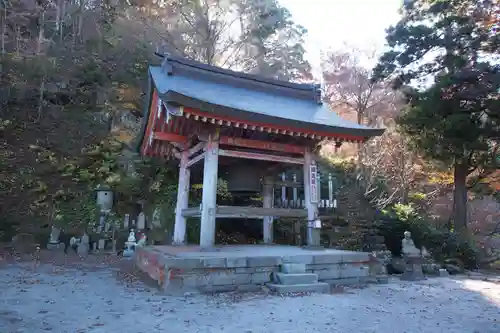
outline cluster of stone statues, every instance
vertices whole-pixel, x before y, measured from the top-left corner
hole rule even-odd
[[[132,229],[129,234],[129,236],[127,240],[127,242],[125,242],[125,248],[123,252],[123,256],[126,257],[132,256],[134,252],[136,247],[141,247],[146,245],[147,238],[145,234],[142,234],[139,240],[140,241],[136,241],[136,238],[134,230]]]
[[[48,249],[60,248],[60,246],[64,246],[64,251],[66,254],[68,249],[72,249],[81,257],[85,257],[92,249],[92,245],[98,245],[93,243],[91,238],[85,231],[81,237],[70,237],[72,238],[62,236],[59,228],[52,226],[49,241],[47,245]],[[147,238],[144,233],[140,235],[139,241],[136,241],[136,235],[134,230],[132,229],[129,234],[127,241],[123,245],[123,256],[130,256],[134,253],[136,246],[146,246]]]

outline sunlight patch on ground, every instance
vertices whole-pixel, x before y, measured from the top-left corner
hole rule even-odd
[[[469,280],[459,281],[464,289],[476,292],[480,294],[494,304],[500,307],[500,284],[487,281],[477,280],[471,280],[467,279]]]

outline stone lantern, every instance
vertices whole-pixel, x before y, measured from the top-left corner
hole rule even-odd
[[[96,188],[97,197],[96,200],[96,204],[100,207],[100,211],[104,213],[105,212],[110,212],[113,206],[113,192],[108,186],[104,186],[100,185]]]
[[[113,191],[107,186],[99,185],[96,189],[96,204],[99,206],[100,210],[99,226],[97,228],[97,232],[99,233],[103,230],[107,231],[108,227],[105,227],[106,216],[110,213],[113,206]]]

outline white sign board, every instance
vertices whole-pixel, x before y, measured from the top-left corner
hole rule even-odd
[[[310,196],[310,202],[314,204],[318,203],[319,201],[318,194],[317,173],[317,167],[315,164],[311,164],[310,167],[310,173],[309,177],[310,191],[309,190]]]

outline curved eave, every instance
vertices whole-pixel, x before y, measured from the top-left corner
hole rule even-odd
[[[141,124],[141,128],[139,132],[133,145],[135,151],[141,153],[141,147],[143,146],[144,138],[145,136],[150,114],[150,108],[154,90],[153,87],[151,75],[148,75],[147,93],[145,96],[144,107],[143,118]]]
[[[304,132],[313,134],[319,137],[340,138],[357,141],[365,141],[369,138],[382,135],[386,129],[380,128],[354,128],[338,126],[325,125],[269,116],[227,107],[206,102],[183,95],[174,91],[169,91],[159,96],[163,101],[180,105],[195,110],[200,110],[192,112],[203,114],[224,120],[229,120],[235,122],[239,121],[245,123],[255,126],[272,127],[278,130],[287,130],[297,132]]]

